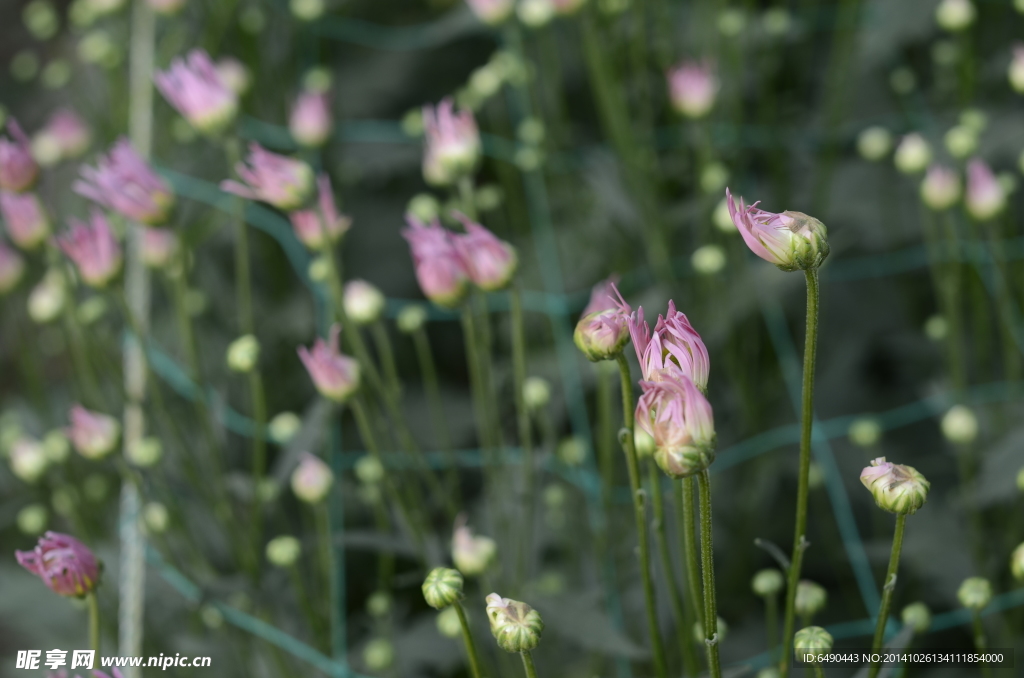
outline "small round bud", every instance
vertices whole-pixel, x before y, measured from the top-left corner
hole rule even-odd
[[[871,161],[878,161],[883,159],[890,151],[892,147],[892,134],[886,129],[879,126],[873,126],[862,131],[858,137],[857,142],[857,149],[860,155],[865,159]]]
[[[531,28],[539,28],[549,23],[555,15],[555,7],[552,0],[520,0],[517,4],[517,14],[520,20],[525,25]]]
[[[955,405],[946,412],[941,421],[941,429],[944,436],[950,441],[957,444],[969,444],[976,439],[979,427],[976,416],[971,409],[963,405]]]
[[[776,7],[766,10],[762,16],[762,24],[765,32],[770,36],[782,36],[788,33],[791,29],[793,25],[793,19],[789,11],[783,7]]]
[[[802,617],[809,618],[823,609],[826,605],[828,596],[826,590],[818,584],[808,580],[802,580],[798,583],[795,601],[795,607],[796,613]]]
[[[440,216],[440,206],[437,199],[433,195],[426,193],[422,193],[414,196],[407,205],[406,212],[410,214],[423,223],[429,223]]]
[[[527,408],[531,410],[538,410],[543,408],[550,402],[551,394],[549,382],[541,377],[528,377],[523,384],[523,399]]]
[[[716,194],[726,187],[729,179],[729,172],[725,165],[721,163],[714,162],[707,165],[701,173],[700,178],[700,184],[703,191],[708,194]]]
[[[291,478],[291,484],[293,491],[298,498],[306,503],[315,504],[323,500],[329,493],[334,481],[334,475],[330,468],[319,458],[307,452],[303,454],[299,463],[293,472]]]
[[[931,612],[927,605],[922,602],[913,602],[902,609],[900,617],[903,624],[912,628],[915,634],[922,634],[926,632],[931,624]]]
[[[818,653],[827,652],[832,649],[834,642],[832,635],[827,632],[824,628],[817,626],[809,626],[797,631],[794,637],[794,648],[799,652],[805,651],[811,653]]]
[[[226,356],[226,361],[229,368],[234,371],[242,373],[248,373],[254,368],[259,358],[260,346],[258,341],[252,334],[247,334],[235,340],[229,345]]]
[[[166,531],[169,524],[169,513],[166,507],[162,503],[156,502],[148,502],[143,508],[142,516],[147,531],[152,534],[160,534]]]
[[[391,595],[384,591],[376,591],[367,598],[367,612],[374,618],[382,618],[391,610]]]
[[[919,134],[914,133],[904,136],[897,148],[894,157],[894,164],[899,171],[906,174],[917,174],[923,171],[931,163],[932,152],[928,142]]]
[[[217,629],[223,626],[224,620],[223,614],[216,608],[210,605],[204,605],[200,611],[200,617],[204,625],[211,629]]]
[[[416,304],[412,304],[402,308],[397,317],[396,322],[398,328],[401,332],[409,334],[419,330],[423,326],[427,319],[427,311],[422,305]]]
[[[924,326],[924,333],[931,341],[939,342],[945,340],[949,333],[949,327],[947,319],[943,315],[935,314],[928,318]]]
[[[269,541],[265,548],[265,553],[268,561],[276,567],[283,568],[288,568],[295,564],[300,556],[302,551],[301,542],[293,536],[289,535],[284,535],[273,538]]]
[[[763,597],[775,596],[782,590],[785,584],[784,576],[782,572],[773,568],[767,568],[757,572],[753,578],[751,583],[752,589],[756,595]]]
[[[976,11],[970,0],[942,0],[935,11],[936,21],[941,28],[950,32],[958,32],[964,30],[974,22]]]
[[[386,470],[383,464],[376,456],[370,455],[365,455],[358,460],[355,464],[354,470],[357,477],[363,485],[374,485],[382,481],[385,476]]]
[[[707,639],[703,625],[700,621],[694,622],[693,631],[693,636],[695,641],[699,643],[704,643]],[[720,643],[724,640],[728,633],[728,625],[721,617],[717,617],[716,621],[718,642]]]
[[[126,448],[125,453],[129,462],[136,466],[143,468],[148,468],[158,463],[162,456],[163,451],[162,444],[159,439],[151,436],[140,439],[134,442]]]
[[[545,507],[552,510],[559,509],[563,507],[567,498],[567,494],[565,488],[561,484],[555,483],[551,483],[544,488],[542,497]]]
[[[379,672],[391,666],[394,660],[394,648],[391,642],[385,638],[374,638],[367,642],[362,654],[363,660],[367,667],[372,671]]]
[[[436,621],[436,625],[439,632],[444,636],[450,638],[458,638],[461,633],[461,624],[457,610],[453,607],[447,607],[438,614]]]
[[[1024,493],[1024,466],[1018,472],[1016,479],[1016,483],[1017,487],[1020,492]]]
[[[495,559],[497,551],[496,542],[491,538],[481,535],[474,535],[468,526],[462,524],[456,528],[453,536],[452,559],[456,567],[463,575],[471,577],[481,574],[489,568]]]
[[[719,245],[712,244],[702,246],[695,250],[691,257],[691,264],[695,272],[705,275],[712,275],[723,270],[727,263],[725,251]]]
[[[778,669],[774,667],[769,667],[760,670],[756,675],[756,678],[780,678],[781,674],[780,674]]]
[[[271,439],[278,444],[282,445],[289,443],[301,429],[302,425],[302,421],[300,417],[294,413],[290,412],[282,412],[273,417],[268,424],[268,432]]]
[[[66,301],[66,291],[64,279],[58,270],[52,268],[33,289],[28,298],[28,312],[31,319],[37,323],[42,324],[49,323],[59,316],[64,308]]]
[[[442,609],[462,599],[464,580],[462,574],[456,570],[442,567],[433,569],[427,576],[422,586],[423,595],[428,605],[436,609]]]
[[[590,361],[595,362],[612,359],[621,352],[629,338],[629,331],[625,314],[620,309],[607,309],[593,312],[584,316],[579,320],[575,329],[573,338],[577,347]]]
[[[1015,579],[1019,581],[1024,581],[1024,543],[1020,543],[1011,554],[1011,572]]]
[[[963,159],[970,155],[976,150],[978,142],[977,133],[971,128],[964,125],[957,125],[947,131],[944,137],[944,143],[951,156],[958,159]]]
[[[936,211],[941,211],[949,208],[959,201],[962,193],[960,178],[956,171],[947,168],[939,165],[931,165],[921,185],[920,192],[922,201],[930,208]]]
[[[328,278],[330,274],[330,263],[324,254],[311,260],[307,272],[310,279],[315,282],[325,282]]]
[[[383,312],[386,305],[386,299],[382,292],[375,286],[363,280],[352,280],[345,285],[344,294],[344,302],[346,314],[351,321],[358,325],[368,325],[378,320]]]
[[[27,483],[32,484],[40,479],[48,467],[48,459],[42,445],[36,440],[29,438],[21,438],[12,444],[9,451],[9,461],[11,469],[15,476]]]
[[[992,596],[992,588],[990,583],[987,579],[980,577],[971,577],[963,581],[960,587],[957,594],[960,603],[965,607],[972,610],[978,611],[984,608],[990,603]]]
[[[45,530],[49,516],[48,511],[45,505],[36,503],[24,507],[17,513],[16,522],[19,531],[28,536],[38,536]]]
[[[289,6],[292,13],[298,20],[310,22],[317,19],[322,16],[325,10],[324,0],[290,0]]]
[[[634,440],[635,450],[638,458],[645,458],[653,456],[656,450],[656,444],[654,439],[649,433],[637,427],[634,432]]]
[[[486,598],[486,609],[492,633],[500,647],[508,652],[520,652],[532,650],[539,644],[544,625],[539,613],[526,603],[502,597],[495,593],[491,593]]]
[[[819,463],[812,461],[809,466],[808,473],[808,486],[810,490],[815,490],[821,487],[824,482],[824,473]]]
[[[872,494],[877,506],[887,511],[898,514],[913,514],[926,502],[930,484],[914,467],[886,462],[885,457],[873,459],[870,466],[864,468],[860,476],[861,482]]]
[[[48,460],[51,464],[60,464],[66,460],[70,452],[70,444],[66,435],[61,430],[54,430],[47,433],[43,439],[42,444]]]
[[[880,424],[876,419],[870,418],[860,418],[852,422],[848,430],[848,435],[851,442],[860,447],[870,447],[876,445],[882,437],[882,429]]]
[[[586,457],[586,444],[582,439],[576,436],[572,436],[564,439],[559,443],[556,451],[556,455],[561,462],[567,466],[574,467],[581,465]]]
[[[746,17],[742,10],[731,8],[720,12],[717,19],[717,28],[723,37],[732,38],[741,34],[746,27]]]

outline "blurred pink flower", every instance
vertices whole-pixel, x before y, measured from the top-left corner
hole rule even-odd
[[[0,189],[12,192],[19,193],[28,189],[33,185],[38,175],[38,166],[32,155],[30,141],[16,121],[12,117],[6,124],[8,132],[11,138],[0,136]]]
[[[512,12],[515,4],[514,0],[466,0],[467,4],[475,15],[484,23],[491,25],[499,24],[506,20]]]
[[[15,287],[21,279],[24,273],[25,267],[25,263],[22,257],[14,250],[8,247],[4,244],[0,242],[0,295],[5,294]]]
[[[63,108],[56,111],[49,119],[45,126],[39,133],[53,140],[59,150],[61,159],[71,159],[79,157],[87,150],[91,142],[91,130],[85,122],[73,109]]]
[[[234,120],[238,109],[238,96],[222,79],[206,51],[195,49],[184,58],[173,59],[169,68],[154,75],[154,82],[167,101],[197,129],[207,134],[218,134]]]
[[[472,112],[464,109],[455,112],[452,98],[445,98],[436,107],[424,106],[422,113],[426,142],[423,161],[423,169],[424,177],[428,183],[439,185],[448,185],[472,171],[480,156],[481,144],[478,128]]]
[[[924,203],[932,209],[939,211],[947,209],[957,202],[961,195],[961,184],[957,171],[935,164],[930,166],[921,185],[921,197]]]
[[[83,166],[80,171],[81,179],[72,186],[79,194],[119,213],[129,219],[146,225],[157,225],[165,221],[174,202],[174,195],[170,187],[138,154],[127,139],[121,138],[111,149],[107,156],[100,156],[96,168]]]
[[[296,142],[302,146],[311,147],[318,147],[324,144],[331,133],[333,125],[328,95],[326,92],[314,91],[304,91],[298,97],[292,109],[289,121],[289,129]]]
[[[621,306],[616,296],[616,285],[618,281],[618,276],[614,275],[597,284],[592,289],[588,304],[582,312],[581,316],[586,316],[592,313],[608,310],[621,310]],[[627,310],[624,315],[628,316],[631,310]]]
[[[165,228],[142,228],[141,233],[141,259],[149,267],[158,269],[166,266],[177,252],[179,245],[178,235],[173,231]]]
[[[436,220],[429,225],[425,224],[410,214],[406,214],[406,220],[410,228],[404,229],[402,235],[410,245],[417,279],[425,296],[436,304],[449,308],[457,306],[463,299],[467,291],[469,276],[466,266],[454,243],[454,236],[441,226],[440,222]]]
[[[771,213],[758,208],[759,201],[747,207],[741,197],[738,209],[728,187],[726,193],[729,211],[733,221],[747,245],[756,255],[786,271],[805,270],[819,267],[829,253],[825,227],[820,221],[800,212],[788,211],[781,213]]]
[[[622,349],[629,337],[628,323],[629,313],[622,308],[614,296],[616,276],[599,283],[592,289],[590,300],[580,317],[574,332],[574,343],[588,359],[595,362],[614,358]]]
[[[340,353],[340,326],[336,324],[330,330],[329,342],[319,337],[311,349],[299,346],[298,354],[320,394],[331,401],[344,402],[360,385],[360,366],[356,360]]]
[[[677,311],[673,301],[669,301],[666,316],[659,315],[652,335],[642,307],[630,313],[628,322],[629,332],[638,357],[644,379],[653,382],[660,381],[676,374],[686,376],[702,391],[706,391],[710,369],[709,354],[700,336],[693,328],[685,314]],[[630,306],[621,300],[623,313],[630,312]]]
[[[336,242],[350,229],[352,222],[351,218],[338,212],[329,178],[325,175],[320,175],[317,180],[318,190],[317,206],[291,212],[289,216],[295,232],[300,241],[311,250],[317,250],[324,247],[324,236],[325,232],[330,242]]]
[[[65,234],[58,236],[58,244],[62,250],[74,263],[82,280],[90,286],[101,288],[121,271],[122,253],[121,248],[105,216],[98,210],[93,210],[89,223],[73,218],[68,221],[70,228]]]
[[[60,595],[75,597],[81,597],[93,591],[99,583],[100,569],[98,562],[93,553],[82,543],[70,536],[54,532],[48,531],[41,538],[33,551],[16,551],[17,561],[27,570],[40,577],[47,586]]]
[[[294,493],[302,501],[313,504],[318,503],[324,499],[329,493],[334,481],[334,475],[328,465],[319,458],[305,451],[301,456],[299,463],[293,472],[291,478],[291,485]]]
[[[50,225],[42,205],[34,193],[12,193],[0,189],[0,214],[3,218],[8,235],[15,245],[25,250],[33,250],[44,241],[50,232]]]
[[[966,205],[969,213],[976,219],[982,221],[988,220],[999,214],[1006,207],[1006,195],[1002,186],[987,164],[977,158],[968,162],[967,171]]]
[[[309,165],[300,160],[269,152],[257,143],[251,143],[247,161],[236,165],[235,170],[246,184],[230,180],[223,181],[220,186],[222,190],[250,199],[266,202],[284,211],[292,211],[303,207],[312,193],[314,182],[314,174]]]
[[[667,77],[670,99],[674,108],[680,113],[691,118],[701,118],[710,111],[714,104],[719,86],[718,82],[710,66],[706,62],[686,61],[669,70]]]
[[[653,438],[655,445],[655,460],[661,469],[675,479],[693,475],[707,468],[714,459],[715,430],[711,405],[697,387],[686,375],[679,372],[664,373],[660,381],[641,381],[643,392],[639,400],[636,411],[636,425]]]
[[[99,459],[104,457],[114,450],[120,435],[120,423],[113,417],[100,413],[88,410],[80,405],[74,405],[69,412],[70,426],[64,431],[77,452],[87,459]]]
[[[515,249],[508,243],[499,239],[489,230],[460,213],[456,212],[455,217],[462,222],[467,232],[463,234],[456,234],[452,236],[455,248],[462,260],[470,279],[476,286],[485,291],[494,291],[504,288],[511,280],[516,270],[518,261]]]

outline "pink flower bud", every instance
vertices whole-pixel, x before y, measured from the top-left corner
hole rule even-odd
[[[175,232],[169,229],[161,228],[142,228],[141,233],[141,257],[146,266],[157,269],[165,268],[178,251],[179,241]]]
[[[108,155],[99,159],[96,168],[85,166],[80,171],[81,179],[73,185],[74,190],[85,197],[134,221],[149,225],[158,225],[166,220],[174,203],[174,195],[167,183],[157,175],[133,148],[128,140],[122,138],[111,149]]]
[[[14,288],[22,278],[25,268],[25,264],[22,258],[17,252],[0,242],[0,295],[5,294]]]
[[[629,337],[628,320],[628,313],[621,308],[614,297],[614,279],[610,278],[594,286],[588,305],[584,310],[574,332],[574,342],[581,352],[590,360],[594,362],[613,359],[622,349]]]
[[[331,133],[333,125],[327,92],[304,91],[299,96],[293,107],[289,121],[289,129],[293,138],[299,145],[309,147],[318,147],[324,144]]]
[[[715,457],[715,434],[712,409],[710,404],[689,378],[681,373],[671,372],[663,374],[662,381],[641,381],[643,393],[640,397],[636,412],[637,425],[655,440],[655,461],[662,470],[673,478],[687,477],[703,471],[712,463]]]
[[[424,177],[429,183],[437,185],[447,185],[468,174],[473,170],[481,154],[481,142],[476,122],[472,112],[467,110],[454,111],[454,102],[449,98],[445,98],[434,108],[425,105],[422,112],[426,141],[423,164]]]
[[[860,476],[862,483],[872,494],[877,506],[889,512],[900,514],[914,514],[926,501],[930,483],[914,467],[889,463],[883,456],[873,460],[869,466],[864,468]]]
[[[1008,69],[1008,78],[1013,89],[1020,94],[1024,94],[1024,43],[1018,42],[1013,45],[1013,56]]]
[[[69,219],[70,230],[65,234],[58,237],[58,245],[74,263],[82,280],[88,285],[99,288],[103,287],[121,270],[122,254],[121,248],[105,216],[98,210],[94,210],[89,224],[76,219]]]
[[[953,205],[960,199],[961,193],[960,178],[954,170],[938,165],[932,165],[928,170],[920,188],[922,201],[930,208],[937,211],[941,211],[947,209]]]
[[[39,134],[53,140],[61,159],[72,159],[81,156],[88,148],[91,142],[91,132],[89,127],[76,112],[67,108],[56,111],[50,118]]]
[[[32,250],[39,246],[47,237],[50,232],[50,224],[42,205],[34,193],[12,193],[0,189],[0,214],[3,218],[10,239],[20,248],[24,250]]]
[[[496,541],[488,537],[474,534],[468,526],[464,515],[460,515],[457,519],[452,542],[452,559],[457,569],[465,576],[477,576],[486,571],[494,561],[497,551]]]
[[[788,211],[778,214],[756,208],[759,202],[747,207],[741,197],[738,210],[728,187],[726,193],[730,214],[734,223],[748,246],[756,255],[785,271],[817,269],[829,254],[826,228],[820,221],[800,212]]]
[[[683,115],[692,118],[699,118],[705,116],[714,105],[719,85],[709,65],[704,62],[688,61],[680,64],[669,71],[667,76],[670,99],[674,108]]]
[[[7,123],[7,128],[10,138],[0,136],[0,189],[11,192],[19,193],[28,189],[34,184],[38,174],[38,166],[32,155],[30,141],[16,121],[12,118]]]
[[[515,249],[508,243],[499,239],[487,229],[460,213],[454,213],[466,228],[467,234],[453,236],[455,248],[461,257],[471,280],[476,286],[485,291],[495,291],[506,287],[511,280],[516,270],[518,261]]]
[[[99,583],[100,575],[100,566],[93,553],[82,543],[70,536],[53,532],[46,532],[39,540],[34,550],[26,552],[16,551],[16,557],[20,565],[30,572],[36,575],[52,590],[61,595],[73,597],[81,597],[95,590]]]
[[[289,215],[295,234],[305,246],[312,250],[318,250],[324,248],[324,234],[332,242],[336,242],[350,229],[352,221],[350,217],[338,213],[329,177],[322,175],[317,180],[319,195],[317,205],[308,209],[293,211]]]
[[[222,190],[250,199],[266,202],[284,211],[291,211],[303,207],[309,198],[314,185],[314,174],[309,165],[300,160],[269,152],[257,143],[251,143],[247,162],[236,165],[236,171],[246,184],[228,180],[221,183]]]
[[[355,359],[343,355],[340,351],[340,326],[336,324],[331,328],[329,342],[325,342],[321,337],[316,340],[311,350],[304,347],[298,347],[298,353],[317,389],[324,397],[336,402],[344,402],[358,388],[360,381],[360,367]]]
[[[120,435],[120,425],[116,419],[104,414],[90,411],[79,405],[75,405],[71,409],[69,415],[71,426],[65,431],[75,450],[85,458],[94,460],[103,458],[114,450]]]
[[[168,69],[154,74],[154,82],[167,101],[199,131],[213,135],[218,134],[234,121],[238,108],[238,96],[222,79],[206,51],[192,50],[184,59],[174,59]]]
[[[967,173],[966,206],[971,216],[980,221],[990,220],[1004,210],[1006,204],[1005,191],[987,164],[977,158],[968,162]]]
[[[325,462],[308,452],[304,452],[298,465],[293,472],[291,478],[291,487],[296,496],[305,503],[316,504],[322,501],[329,493],[334,481],[334,474]]]
[[[406,220],[410,228],[402,230],[402,235],[410,244],[417,280],[425,296],[438,305],[451,308],[457,306],[465,297],[469,275],[465,264],[454,243],[454,236],[441,226],[440,222],[436,220],[428,226],[410,214],[406,214]]]
[[[466,0],[467,4],[481,22],[491,25],[496,25],[504,22],[511,14],[514,8],[514,0]]]
[[[702,391],[706,390],[710,369],[709,354],[699,334],[695,331],[685,314],[677,311],[673,301],[669,301],[667,315],[659,315],[652,335],[641,306],[633,313],[628,304],[621,300],[622,313],[629,313],[628,327],[644,379],[650,381],[659,381],[671,375],[680,374],[687,377]]]

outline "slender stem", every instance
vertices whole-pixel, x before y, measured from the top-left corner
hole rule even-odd
[[[459,178],[458,183],[459,198],[463,213],[470,219],[475,220],[477,217],[474,192],[473,181],[471,175],[466,175]]]
[[[77,373],[83,401],[91,408],[100,409],[106,406],[100,389],[95,370],[89,357],[81,327],[76,316],[76,306],[72,303],[67,303],[66,308],[63,315],[73,362]]]
[[[987,640],[981,616],[979,610],[976,609],[972,611],[972,617],[975,649],[980,653],[984,653],[988,647]],[[981,666],[983,677],[988,678],[991,676],[991,670],[987,664],[982,663]]]
[[[815,664],[813,667],[815,678],[825,678],[825,674],[821,665],[822,664]]]
[[[524,387],[527,369],[526,362],[526,341],[521,296],[518,286],[513,286],[510,292],[511,328],[511,338],[513,358],[513,386],[518,428],[519,441],[522,452],[522,473],[521,502],[523,514],[520,548],[520,559],[518,565],[518,581],[522,582],[527,575],[529,550],[534,522],[534,459],[530,415],[524,400]]]
[[[484,470],[485,478],[489,483],[493,483],[496,472],[493,446],[489,428],[486,407],[484,402],[485,396],[480,367],[480,354],[476,337],[477,333],[472,309],[467,301],[462,310],[461,317],[463,336],[467,359],[467,368],[469,373],[471,394],[477,431],[478,442],[484,453]]]
[[[700,574],[699,557],[697,552],[694,509],[694,481],[692,477],[686,477],[679,481],[678,486],[680,493],[677,499],[680,505],[680,518],[685,558],[685,565],[691,608],[696,620],[703,624],[704,618],[703,609],[700,603],[702,599],[699,580]]]
[[[398,373],[394,352],[384,323],[379,319],[372,324],[370,328],[378,354],[381,361],[387,385],[396,397],[401,395],[401,385]]]
[[[537,675],[530,651],[524,651],[520,652],[527,678],[537,678]]]
[[[463,608],[460,602],[456,601],[453,605],[459,618],[462,633],[467,655],[470,663],[471,675],[475,678],[482,678],[482,674],[480,666],[480,662],[470,628]]]
[[[878,653],[883,646],[885,630],[887,624],[892,595],[896,582],[899,561],[903,540],[906,518],[906,514],[898,514],[888,568],[886,575],[872,646],[872,653]],[[880,662],[873,662],[869,670],[869,678],[876,678],[881,668]]]
[[[458,466],[442,400],[436,366],[428,335],[421,325],[412,334],[413,342],[420,368],[433,424],[438,441],[448,458],[448,465],[446,481],[449,493],[456,497],[460,495]]]
[[[265,390],[260,372],[256,367],[249,373],[249,382],[255,426],[253,433],[253,453],[252,470],[254,490],[251,520],[251,540],[255,564],[253,568],[254,576],[258,575],[262,545],[263,519],[263,503],[261,497],[261,487],[266,472],[267,458],[266,431],[267,410]]]
[[[767,644],[770,653],[773,657],[778,641],[778,600],[777,595],[773,594],[765,597],[766,613],[766,632]]]
[[[640,471],[634,443],[634,406],[632,382],[629,365],[621,351],[616,357],[620,372],[624,426],[620,439],[627,458],[629,477],[634,506],[639,545],[639,558],[645,598],[648,623],[656,675],[660,678],[667,678],[668,674],[664,650],[658,627],[655,593],[650,572],[650,557],[646,526],[644,494],[640,485]]]
[[[796,589],[800,578],[803,556],[807,544],[805,536],[807,521],[807,508],[809,492],[809,472],[811,457],[811,440],[813,420],[813,398],[819,306],[819,282],[817,269],[808,269],[805,273],[807,291],[806,326],[803,369],[800,449],[797,503],[793,551],[788,579],[780,666],[782,678],[789,677],[790,653],[787,648],[791,645],[794,633]]]
[[[308,620],[312,632],[317,644],[326,650],[329,644],[327,631],[323,624],[323,619],[317,613],[305,587],[303,575],[299,570],[297,565],[293,564],[289,568],[290,575],[301,607]]]
[[[97,596],[94,592],[89,592],[86,597],[88,607],[89,619],[89,631],[90,647],[98,656],[100,649],[100,614]]]
[[[322,597],[321,605],[329,607],[334,594],[331,588],[333,565],[333,551],[331,547],[332,538],[329,515],[326,499],[312,507],[314,516],[315,530],[317,534],[317,545],[320,567],[322,571],[320,579],[323,583],[323,590],[329,591],[328,595]],[[326,617],[330,618],[330,609]]]
[[[717,615],[712,537],[712,514],[709,471],[705,468],[697,477],[699,492],[701,536],[701,550],[704,602],[704,625],[709,671],[711,678],[721,678],[721,670],[719,661]]]

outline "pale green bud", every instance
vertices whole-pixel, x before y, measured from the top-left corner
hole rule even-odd
[[[932,152],[928,143],[920,134],[912,133],[903,138],[897,147],[894,157],[894,164],[900,172],[907,174],[916,174],[922,172],[931,163]]]
[[[538,410],[543,408],[550,402],[551,392],[549,383],[543,378],[534,376],[526,378],[523,384],[523,399],[527,408],[531,410]]]
[[[385,638],[374,638],[367,642],[362,654],[363,660],[369,670],[377,672],[382,671],[391,666],[394,660],[394,649],[392,643]]]
[[[957,125],[947,131],[944,137],[944,142],[948,151],[954,158],[961,159],[965,158],[970,155],[976,150],[978,142],[977,134],[974,129],[963,125]]]
[[[1024,543],[1020,543],[1011,554],[1011,572],[1015,579],[1019,581],[1024,581]]]
[[[282,568],[286,568],[290,567],[296,563],[301,554],[302,550],[301,542],[293,536],[289,535],[281,535],[270,540],[265,547],[265,552],[268,562],[277,567]]]
[[[443,609],[437,616],[436,623],[439,632],[444,636],[450,638],[458,638],[461,633],[461,623],[456,609],[450,606]]]
[[[1016,483],[1017,487],[1020,492],[1024,493],[1024,466],[1018,472],[1016,479]]]
[[[303,85],[304,89],[314,92],[321,93],[326,92],[332,87],[332,77],[329,69],[322,67],[315,67],[306,72],[303,78]]]
[[[792,18],[788,10],[782,7],[775,7],[765,11],[762,17],[762,24],[766,33],[771,36],[782,36],[789,32],[793,24]]]
[[[949,325],[947,320],[943,315],[935,314],[928,318],[924,326],[924,334],[931,340],[937,342],[945,340],[949,333]]]
[[[801,580],[798,584],[796,593],[795,606],[796,613],[802,617],[809,618],[823,609],[826,605],[828,596],[826,590],[818,584],[808,580]]]
[[[70,452],[70,444],[66,435],[61,430],[53,430],[46,434],[43,439],[42,444],[47,457],[48,461],[54,464],[59,464],[66,460]]]
[[[482,535],[474,535],[467,525],[458,525],[453,535],[452,552],[452,559],[456,567],[463,575],[472,577],[481,574],[488,569],[495,559],[497,552],[497,543],[492,539]]]
[[[964,30],[975,21],[976,11],[970,0],[942,0],[935,11],[936,20],[939,26],[945,30],[952,32],[958,32]]]
[[[820,653],[827,652],[832,649],[834,642],[833,637],[823,628],[819,626],[809,626],[797,631],[794,637],[794,647],[798,653],[804,651],[812,653]]]
[[[990,583],[987,579],[980,577],[971,577],[963,581],[960,587],[957,594],[960,603],[965,607],[972,610],[980,610],[984,608],[991,602],[992,594],[992,588]]]
[[[282,412],[273,417],[268,425],[268,432],[272,440],[279,444],[286,444],[293,439],[296,434],[301,430],[302,425],[302,421],[300,417],[294,413],[290,412]]]
[[[260,346],[258,341],[255,336],[248,334],[240,337],[231,343],[228,348],[226,358],[229,369],[242,373],[248,373],[254,368],[259,358]]]
[[[738,231],[730,213],[727,199],[723,198],[717,205],[713,213],[712,219],[714,224],[719,231],[726,233],[737,234]]]
[[[330,274],[330,262],[323,254],[312,259],[308,267],[308,275],[311,280],[315,282],[325,282],[328,278]]]
[[[27,483],[32,484],[39,480],[45,472],[49,462],[43,446],[36,440],[28,438],[21,438],[12,444],[9,451],[9,461],[11,469],[15,476]]]
[[[427,311],[422,305],[416,304],[412,304],[402,308],[397,317],[396,322],[398,329],[404,333],[410,334],[422,328],[427,319]]]
[[[375,286],[363,280],[352,280],[345,285],[344,292],[344,304],[347,317],[357,325],[368,325],[378,320],[385,309],[386,299],[382,292]]]
[[[142,514],[144,523],[148,531],[153,534],[160,534],[166,531],[169,524],[169,513],[166,507],[162,503],[156,502],[149,502],[143,508]]]
[[[376,591],[367,599],[367,609],[372,618],[378,618],[384,617],[388,613],[391,608],[391,597],[386,591]]]
[[[204,605],[200,610],[200,617],[205,626],[211,629],[217,629],[223,626],[224,620],[223,614],[216,608],[210,605]]]
[[[767,568],[757,572],[753,578],[751,584],[753,590],[756,595],[763,597],[775,596],[782,590],[785,584],[784,576],[782,572],[773,568]]]
[[[848,435],[851,442],[860,447],[870,447],[876,445],[882,437],[882,428],[879,422],[872,418],[860,418],[852,422],[848,430]]]
[[[728,633],[729,629],[727,623],[720,617],[716,617],[717,635],[717,639],[718,643],[723,642]],[[695,642],[703,644],[707,639],[703,625],[700,621],[696,621],[693,627],[693,635]]]
[[[308,22],[313,21],[321,17],[325,10],[325,5],[324,0],[290,0],[289,6],[292,13],[299,20]]]
[[[382,463],[376,456],[370,455],[365,455],[358,460],[355,464],[354,470],[357,477],[364,485],[375,485],[384,479],[386,470]]]
[[[717,22],[717,27],[719,31],[724,37],[731,38],[738,36],[743,32],[746,26],[746,17],[742,10],[731,8],[723,11],[718,15]]]
[[[650,434],[638,427],[634,431],[634,440],[635,450],[638,458],[645,458],[653,456],[656,450],[656,444],[653,437]]]
[[[873,459],[870,466],[864,468],[860,476],[861,482],[871,493],[877,506],[887,511],[898,514],[913,514],[926,503],[930,483],[913,467],[886,462],[884,457]]]
[[[714,162],[708,164],[701,173],[700,178],[700,184],[703,191],[708,195],[718,194],[723,190],[728,182],[730,176],[725,164]]]
[[[555,15],[555,7],[552,0],[520,0],[517,4],[516,8],[518,17],[523,24],[531,28],[539,28],[549,23]]]
[[[762,669],[756,674],[756,678],[780,678],[781,676],[778,669],[774,667],[769,667]]]
[[[28,536],[36,536],[40,534],[45,530],[48,520],[48,510],[44,505],[36,503],[24,507],[17,513],[16,522],[19,530],[24,534]]]
[[[723,270],[726,264],[726,254],[722,247],[714,244],[711,244],[702,246],[695,250],[691,257],[691,265],[696,272],[705,275],[712,275]]]
[[[931,612],[927,605],[922,602],[914,602],[903,608],[900,615],[902,623],[907,626],[913,628],[915,634],[922,634],[926,632],[931,624]]]
[[[551,483],[544,488],[542,497],[544,505],[549,509],[558,509],[564,506],[567,496],[565,488],[561,484],[555,483]]]
[[[556,455],[562,463],[567,466],[574,467],[579,466],[585,460],[586,452],[586,446],[584,441],[575,435],[564,439],[559,443],[556,451]]]
[[[41,324],[48,323],[57,318],[64,308],[66,301],[66,291],[64,279],[60,272],[52,268],[33,289],[28,298],[28,313],[32,320]]]
[[[508,652],[520,652],[532,650],[539,644],[544,625],[539,613],[526,603],[502,597],[495,593],[491,593],[486,598],[486,609],[492,633],[500,648]]]
[[[858,137],[857,142],[857,147],[858,151],[863,158],[870,161],[878,161],[883,159],[891,150],[893,141],[891,133],[885,128],[878,126],[873,126],[862,131]]]
[[[422,585],[423,596],[428,605],[436,609],[442,609],[462,599],[464,580],[462,574],[456,570],[442,567],[432,569]]]
[[[963,405],[955,405],[947,411],[941,422],[941,429],[944,436],[953,443],[960,444],[969,444],[976,439],[979,428],[977,418],[971,409]]]
[[[126,456],[129,462],[137,466],[145,468],[155,465],[160,459],[163,453],[162,444],[159,439],[152,437],[145,437],[129,445],[126,450]]]

